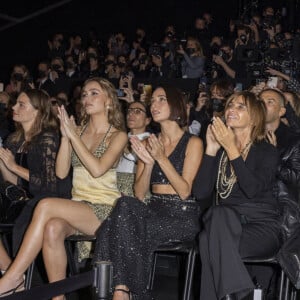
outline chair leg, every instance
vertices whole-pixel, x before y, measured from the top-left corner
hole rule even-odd
[[[280,287],[278,300],[283,300],[283,289],[285,278],[285,274],[283,270],[281,270],[280,281]]]
[[[195,262],[196,252],[194,248],[189,252],[187,259],[186,270],[186,275],[184,287],[183,296],[183,300],[189,300],[191,299],[192,285],[194,272],[194,268]]]
[[[285,296],[284,300],[290,300],[288,298],[289,294],[289,290],[290,284],[289,278],[286,276],[285,291]]]
[[[25,289],[28,290],[31,288],[32,280],[33,272],[35,264],[35,261],[33,261],[27,270],[26,275],[25,281],[24,286],[25,284]]]
[[[151,269],[149,281],[148,285],[148,289],[151,290],[153,289],[154,279],[156,270],[157,258],[158,253],[156,252],[154,252],[153,257],[152,267]]]
[[[75,263],[74,260],[73,250],[72,243],[71,241],[65,241],[65,245],[67,258],[69,269],[70,275],[73,275],[78,274],[78,271]]]

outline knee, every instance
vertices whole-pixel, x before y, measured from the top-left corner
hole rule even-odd
[[[52,244],[57,245],[57,241],[62,240],[64,240],[65,237],[64,232],[64,224],[58,219],[50,219],[46,224],[44,230],[44,243]]]
[[[48,210],[49,212],[49,208],[51,204],[51,198],[45,198],[41,200],[40,200],[36,206],[34,210],[34,214],[33,217],[37,217],[40,218],[47,213]]]

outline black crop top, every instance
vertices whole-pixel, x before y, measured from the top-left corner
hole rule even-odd
[[[168,157],[169,160],[179,174],[182,175],[182,174],[184,163],[186,148],[189,140],[192,135],[185,131],[183,135],[172,152]],[[153,184],[170,184],[169,181],[161,169],[158,163],[155,161],[151,175],[150,182],[151,186]]]

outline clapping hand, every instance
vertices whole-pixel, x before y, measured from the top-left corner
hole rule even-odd
[[[216,140],[226,151],[232,147],[233,146],[235,146],[235,136],[232,130],[229,126],[226,126],[222,120],[218,117],[213,117],[213,122],[211,127],[212,133],[213,133]]]
[[[215,156],[217,152],[220,148],[221,146],[219,142],[216,139],[213,133],[212,128],[212,124],[210,124],[207,129],[206,136],[206,141],[207,145],[206,150],[206,154],[210,155],[211,156]]]
[[[76,135],[76,126],[75,121],[73,116],[69,117],[66,111],[64,106],[63,105],[60,107],[58,107],[58,117],[60,121],[60,128],[62,136],[67,138],[70,139]]]
[[[10,150],[2,147],[0,147],[0,158],[8,169],[11,170],[13,169],[16,164],[14,156]]]
[[[133,151],[135,152],[139,159],[140,159],[146,164],[152,165],[154,164],[154,160],[150,154],[147,150],[145,144],[146,141],[143,142],[139,140],[136,136],[132,136],[131,138],[130,136],[130,140]]]
[[[160,140],[153,134],[151,134],[147,140],[146,148],[148,152],[149,152],[153,159],[158,161],[159,160],[165,157],[165,154],[164,147]]]

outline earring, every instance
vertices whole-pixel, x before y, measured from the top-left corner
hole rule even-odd
[[[108,115],[110,109],[110,105],[106,105],[105,110],[106,108],[106,114]]]

